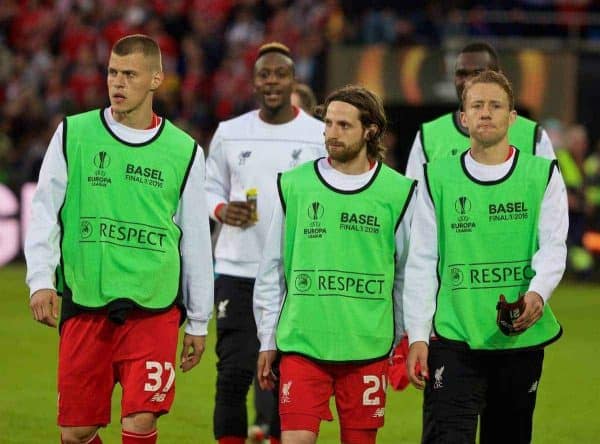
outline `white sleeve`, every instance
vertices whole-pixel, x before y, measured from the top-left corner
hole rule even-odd
[[[557,167],[554,167],[553,172],[545,193],[541,208],[538,229],[539,248],[532,258],[532,268],[536,273],[529,286],[529,291],[534,291],[540,294],[546,303],[549,299],[552,293],[559,283],[565,270],[567,253],[566,240],[569,222],[568,217],[568,209],[566,188],[562,176]]]
[[[536,142],[536,155],[552,160],[556,158],[551,140],[549,136],[543,128],[542,131],[541,137],[539,142]]]
[[[214,302],[214,281],[210,232],[208,211],[204,189],[205,175],[205,163],[202,148],[198,146],[195,157],[186,182],[175,217],[175,221],[180,227],[182,231],[181,249],[182,265],[182,291],[188,319],[185,332],[194,335],[206,335],[208,323],[211,316]]]
[[[285,281],[283,267],[283,255],[284,217],[282,205],[275,205],[272,216],[254,288],[253,299],[253,308],[258,338],[260,342],[260,351],[276,350],[275,333],[280,312],[285,292]]]
[[[417,195],[410,235],[410,246],[405,271],[405,278],[403,294],[403,306],[405,327],[411,344],[416,341],[423,341],[428,342],[432,329],[432,321],[436,306],[436,295],[438,288],[437,274],[438,246],[437,224],[433,204],[426,186],[422,185]]]
[[[230,193],[230,173],[223,147],[223,143],[221,133],[221,126],[218,127],[209,146],[209,151],[206,163],[206,184],[205,182],[206,197],[210,215],[214,220],[218,220],[213,212],[219,204],[228,202]]]
[[[406,176],[413,179],[417,180],[419,184],[422,184],[424,177],[423,166],[426,162],[425,154],[424,153],[420,138],[422,132],[418,131],[416,135],[412,146],[409,155],[406,168]]]
[[[395,330],[396,338],[395,336],[394,346],[399,342],[405,330],[404,325],[404,320],[402,304],[402,299],[405,277],[405,269],[409,246],[410,229],[416,200],[416,193],[413,192],[407,205],[405,213],[402,220],[397,229],[395,234],[396,248],[396,260],[394,286],[393,292],[394,308]]]
[[[26,282],[30,289],[30,295],[41,289],[55,289],[55,271],[60,259],[60,240],[61,230],[59,222],[59,212],[64,201],[67,184],[67,167],[63,152],[63,126],[61,122],[57,128],[51,140],[43,160],[36,189],[31,206],[31,217],[26,236],[24,249],[27,265]]]

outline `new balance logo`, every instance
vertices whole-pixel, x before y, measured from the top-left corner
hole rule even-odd
[[[150,401],[153,402],[163,402],[165,399],[166,398],[166,394],[162,393],[155,393],[152,397]]]
[[[443,374],[445,367],[446,366],[443,366],[435,370],[434,375],[435,382],[434,383],[434,389],[435,389],[443,388]]]
[[[381,407],[383,408],[377,408],[372,416],[373,418],[384,417],[385,412],[385,408]]]
[[[534,381],[528,391],[528,393],[532,393],[536,392],[538,385],[539,381],[537,380],[535,381]]]
[[[217,318],[220,319],[225,318],[227,315],[226,311],[229,301],[228,299],[220,302],[219,303],[217,308],[218,310]]]

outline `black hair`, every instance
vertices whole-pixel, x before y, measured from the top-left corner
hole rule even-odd
[[[468,44],[462,48],[459,54],[466,53],[485,52],[489,54],[491,61],[490,65],[488,68],[494,71],[500,71],[498,54],[494,48],[489,44],[485,42],[481,41],[479,42],[475,42]]]

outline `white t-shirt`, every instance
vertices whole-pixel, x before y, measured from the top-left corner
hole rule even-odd
[[[258,222],[246,229],[223,224],[215,247],[215,272],[240,277],[255,278],[266,237],[273,206],[279,200],[277,188],[277,174],[303,163],[326,155],[324,144],[324,124],[300,110],[294,119],[284,124],[269,124],[260,119],[258,110],[254,110],[238,117],[221,123],[215,133],[211,143],[207,163],[207,174],[206,187],[208,203],[212,217],[216,219],[214,212],[219,204],[234,201],[245,201],[247,189],[256,188],[258,192],[257,204]]]

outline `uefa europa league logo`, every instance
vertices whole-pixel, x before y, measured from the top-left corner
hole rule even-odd
[[[323,216],[324,212],[324,208],[320,203],[315,201],[309,206],[308,211],[308,217],[313,220],[315,221],[319,219]]]
[[[465,215],[467,213],[471,210],[471,201],[465,196],[460,196],[455,202],[455,209],[457,213],[461,215]]]
[[[94,164],[97,168],[102,169],[106,168],[110,165],[111,159],[107,152],[105,151],[101,151],[96,154],[96,155],[93,160]]]

